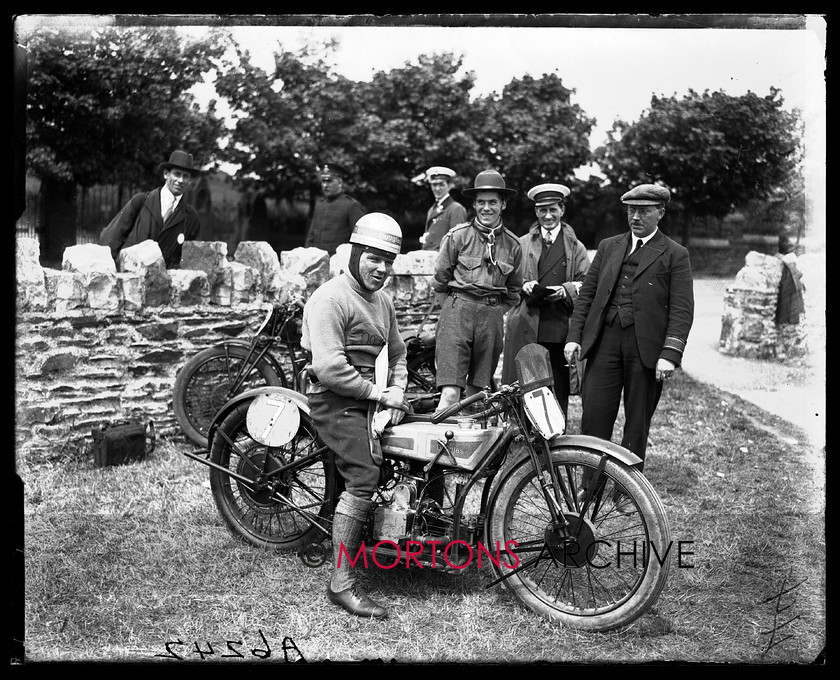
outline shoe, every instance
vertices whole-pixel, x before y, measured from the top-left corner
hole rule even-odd
[[[388,618],[388,610],[374,601],[356,584],[347,589],[339,592],[334,592],[329,585],[327,589],[327,594],[328,598],[331,602],[340,606],[347,612],[356,616],[369,618],[384,619]]]

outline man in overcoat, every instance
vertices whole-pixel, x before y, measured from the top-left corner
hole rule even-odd
[[[197,212],[184,198],[184,194],[193,178],[200,173],[191,154],[178,150],[172,152],[169,161],[160,164],[158,170],[163,173],[164,183],[160,188],[133,196],[116,217],[100,234],[100,245],[109,246],[115,260],[121,250],[150,239],[154,240],[159,244],[167,269],[180,267],[182,244],[197,237],[200,229],[200,220]]]
[[[335,254],[337,247],[348,242],[355,225],[362,216],[366,214],[366,210],[357,200],[346,194],[344,185],[348,171],[341,165],[334,163],[319,165],[317,169],[323,195],[316,200],[305,243],[305,247],[316,247],[326,251],[331,255]]]
[[[437,251],[444,235],[457,225],[467,222],[467,212],[464,206],[453,199],[450,193],[454,185],[455,170],[441,166],[433,166],[426,171],[426,178],[435,200],[434,205],[428,209],[425,230],[420,239],[422,250],[430,250]]]
[[[578,296],[570,324],[565,353],[570,362],[579,356],[588,360],[583,384],[581,433],[610,440],[623,391],[625,423],[621,445],[635,453],[644,462],[650,425],[664,385],[680,364],[694,316],[693,278],[687,249],[666,236],[658,227],[670,198],[669,189],[655,184],[642,184],[625,193],[621,199],[626,209],[630,232],[604,239],[600,244]]]
[[[509,384],[517,378],[514,361],[517,353],[525,344],[538,343],[548,349],[554,380],[554,392],[563,411],[567,415],[570,390],[569,367],[565,361],[564,350],[570,318],[579,289],[589,267],[589,257],[585,246],[576,236],[571,226],[562,220],[565,210],[565,201],[571,190],[562,184],[547,183],[538,185],[529,190],[527,195],[534,203],[537,220],[526,234],[519,238],[522,249],[523,284],[521,301],[507,314],[502,373],[502,383]]]

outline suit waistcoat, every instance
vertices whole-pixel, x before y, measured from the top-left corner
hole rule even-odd
[[[538,279],[541,285],[546,286],[560,285],[565,283],[566,263],[566,255],[562,235],[558,229],[558,233],[551,245],[547,247],[543,241],[542,251],[537,268]],[[569,316],[563,301],[546,303],[540,309],[540,318],[538,332],[538,341],[545,342],[564,342],[568,331]]]
[[[632,293],[633,279],[636,273],[641,257],[641,247],[632,253],[625,256],[606,316],[606,324],[612,324],[617,316],[622,327],[626,328],[634,323],[632,300]]]

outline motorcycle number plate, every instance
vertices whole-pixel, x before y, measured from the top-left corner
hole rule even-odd
[[[565,418],[554,393],[546,386],[524,393],[524,404],[526,412],[533,425],[546,440],[554,436],[563,434],[565,430]]]
[[[291,441],[297,432],[300,424],[300,413],[296,404],[287,397],[275,394],[264,394],[256,398],[249,407],[246,418],[247,429],[250,436],[258,442],[267,446],[276,447],[282,446]]]

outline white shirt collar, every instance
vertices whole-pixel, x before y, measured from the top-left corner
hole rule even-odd
[[[173,207],[177,206],[180,199],[183,195],[177,196],[171,193],[171,192],[165,184],[161,190],[161,197],[162,213],[166,214],[165,213],[169,205],[172,205]]]
[[[554,229],[550,231],[544,228],[540,227],[542,238],[547,240],[549,237],[549,233],[551,236],[552,242],[557,239],[560,233],[560,228],[559,226]]]
[[[641,240],[643,246],[647,244],[656,234],[658,230],[657,226],[652,233],[647,236],[642,238],[638,238],[633,236],[632,244],[632,248],[635,249],[637,241]]]

